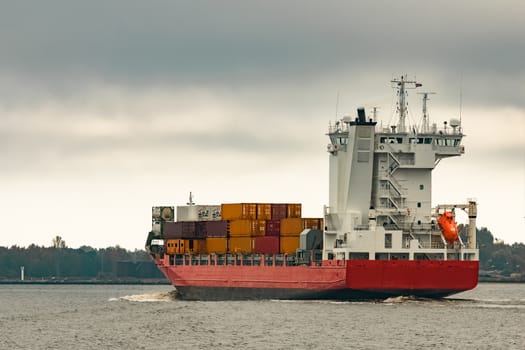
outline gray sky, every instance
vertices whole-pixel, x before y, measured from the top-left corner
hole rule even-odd
[[[50,245],[53,235],[60,234],[70,246],[90,245],[100,247],[118,244],[127,248],[142,248],[150,223],[150,206],[160,204],[183,205],[191,189],[198,203],[245,202],[302,202],[305,216],[321,216],[328,197],[327,124],[338,115],[354,114],[357,106],[380,107],[379,123],[394,122],[391,78],[405,73],[423,83],[423,91],[437,91],[429,103],[431,120],[438,123],[459,115],[461,90],[466,153],[463,157],[442,161],[434,173],[433,204],[465,201],[470,196],[479,199],[478,226],[487,226],[495,236],[509,242],[525,242],[525,3],[521,1],[444,1],[433,3],[418,1],[220,1],[58,1],[1,1],[0,25],[0,245]],[[408,98],[412,124],[420,121],[421,98],[413,91]]]

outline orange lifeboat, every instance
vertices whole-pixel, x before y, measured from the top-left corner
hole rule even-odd
[[[438,224],[446,241],[450,243],[455,242],[458,238],[458,232],[457,225],[454,219],[454,215],[450,212],[446,211],[438,218]]]

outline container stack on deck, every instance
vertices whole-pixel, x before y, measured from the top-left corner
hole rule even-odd
[[[240,254],[294,254],[299,246],[301,232],[306,228],[323,230],[323,220],[319,218],[301,218],[301,204],[237,203],[216,205],[193,205],[177,207],[177,221],[170,220],[164,221],[159,225],[154,216],[154,231],[158,230],[165,241],[165,250],[168,255],[187,254],[223,254],[227,253]],[[159,207],[153,207],[153,214],[157,213]]]

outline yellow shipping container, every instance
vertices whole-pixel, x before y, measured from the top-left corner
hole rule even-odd
[[[314,229],[323,230],[323,219],[321,218],[303,218],[303,228],[306,229]]]
[[[206,238],[206,242],[205,245],[206,249],[206,253],[211,254],[213,253],[218,254],[225,254],[228,250],[228,239],[224,237],[208,237],[210,238]]]
[[[301,218],[285,218],[280,220],[280,232],[281,236],[290,236],[299,235],[303,230],[303,222]]]
[[[262,220],[270,220],[272,215],[272,205],[270,204],[264,204],[258,203],[257,206],[257,219]]]
[[[250,237],[230,237],[229,240],[229,252],[234,253],[251,253],[253,252],[254,242],[252,238]]]
[[[290,218],[301,218],[302,212],[301,208],[301,204],[288,204],[287,207],[287,217]]]
[[[221,204],[221,218],[224,220],[249,219],[257,219],[257,204],[253,203],[237,203],[235,204]]]
[[[295,254],[297,249],[298,249],[300,244],[300,240],[299,235],[295,235],[297,236],[281,236],[280,239],[280,253],[285,254]]]
[[[253,228],[252,235],[255,236],[265,236],[266,232],[266,221],[264,220],[253,220],[252,227]]]
[[[228,222],[228,231],[231,236],[265,236],[266,225],[264,220],[246,220],[232,220]]]
[[[193,240],[185,240],[184,243],[184,253],[189,254],[202,254],[206,253],[206,240],[204,239],[195,239]]]

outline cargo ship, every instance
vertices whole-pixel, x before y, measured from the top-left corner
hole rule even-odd
[[[191,197],[185,206],[157,206],[152,209],[152,229],[148,235],[146,246],[158,267],[175,288],[179,298],[189,300],[296,299],[372,300],[402,295],[431,298],[440,298],[474,288],[478,284],[479,252],[476,245],[476,226],[477,202],[469,198],[464,203],[431,205],[431,173],[441,160],[462,155],[464,151],[461,120],[453,119],[442,124],[430,123],[427,112],[428,93],[423,93],[422,122],[417,126],[408,124],[407,90],[419,88],[422,84],[403,76],[390,82],[397,92],[396,123],[388,126],[377,125],[375,108],[369,119],[364,108],[358,108],[356,116],[345,116],[330,124],[327,135],[330,141],[327,147],[329,162],[329,200],[320,218],[303,218],[301,203],[226,203],[211,205],[196,205]],[[460,211],[465,212],[469,222],[463,227],[458,227],[455,215]]]

